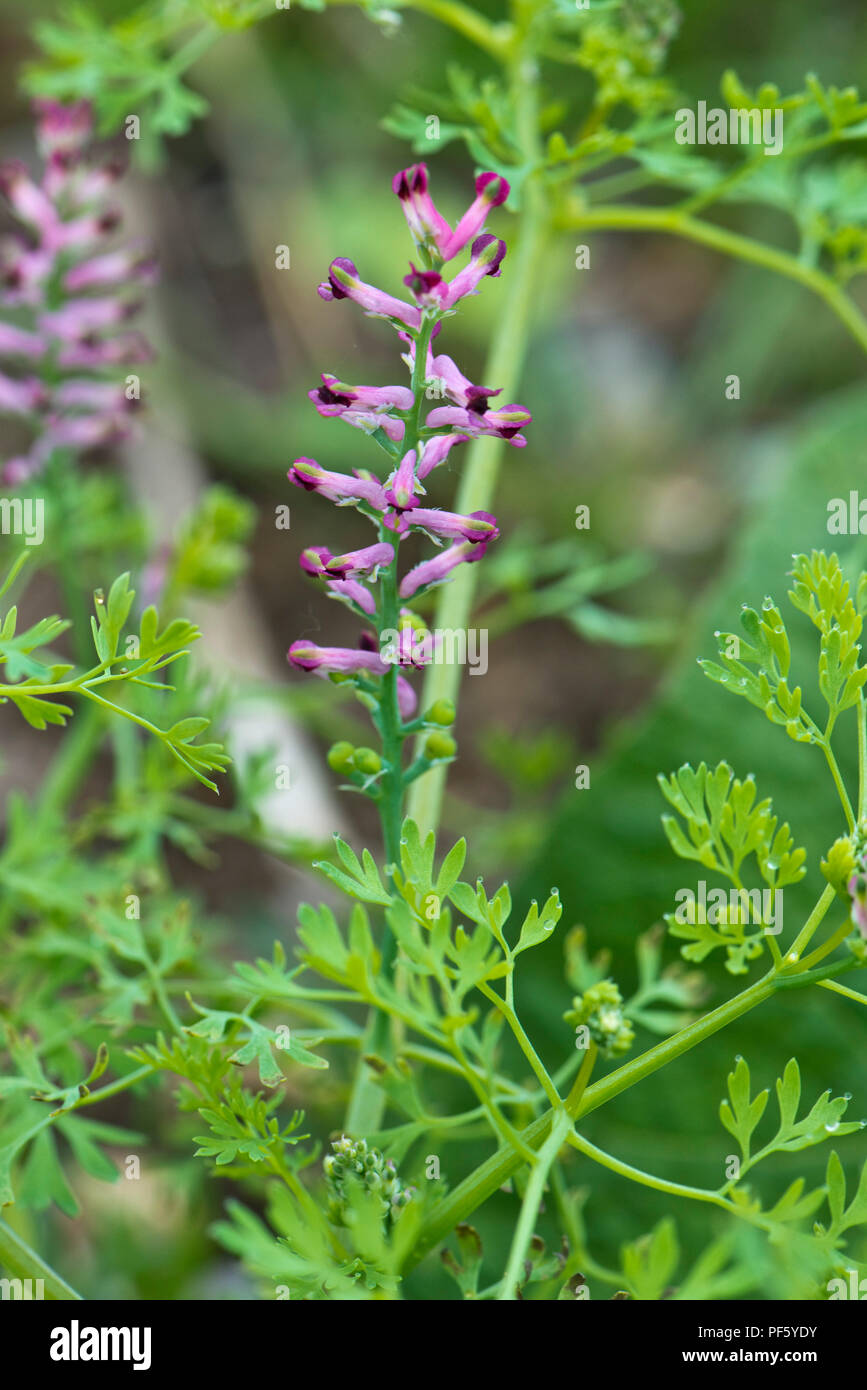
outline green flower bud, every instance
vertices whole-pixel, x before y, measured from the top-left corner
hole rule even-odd
[[[454,703],[449,699],[439,699],[433,703],[424,716],[426,722],[448,727],[454,722],[456,715]]]
[[[382,767],[382,761],[379,755],[372,749],[365,747],[360,747],[355,749],[353,762],[356,769],[366,775],[372,775],[380,771]]]
[[[356,751],[351,743],[344,740],[336,743],[328,750],[327,757],[328,764],[333,771],[346,774],[353,769],[353,760]]]
[[[425,744],[424,755],[431,761],[453,757],[457,750],[457,745],[454,739],[444,733],[430,733]]]

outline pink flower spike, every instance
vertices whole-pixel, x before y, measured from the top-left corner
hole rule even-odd
[[[453,446],[468,441],[469,434],[450,433],[435,436],[429,439],[424,443],[420,462],[417,472],[418,479],[424,479],[438,466],[446,460]]]
[[[411,527],[419,527],[433,536],[451,540],[462,539],[476,544],[496,539],[499,535],[496,519],[492,514],[481,511],[475,512],[466,516],[437,509],[410,509],[404,513],[404,520]]]
[[[339,505],[352,505],[360,501],[365,502],[384,512],[388,504],[382,484],[374,478],[366,478],[330,471],[321,467],[312,459],[302,457],[296,459],[287,476],[292,483],[309,491],[315,491]]]
[[[407,573],[400,585],[399,592],[400,598],[407,600],[411,598],[421,590],[446,581],[454,568],[463,563],[473,563],[483,557],[489,540],[483,540],[474,544],[465,540],[441,552],[429,560],[421,562]]]
[[[477,238],[472,247],[472,257],[468,265],[462,270],[446,285],[441,307],[452,308],[462,298],[468,295],[478,293],[477,287],[482,279],[488,276],[499,277],[501,272],[499,268],[506,253],[506,243],[488,234]]]
[[[418,500],[415,492],[417,452],[411,449],[402,459],[398,467],[386,482],[386,497],[390,505],[398,510],[402,511],[415,506]]]
[[[352,577],[368,577],[375,578],[379,568],[385,567],[391,564],[394,558],[394,547],[387,543],[377,543],[370,546],[329,558],[325,563],[325,573],[336,579],[346,579]]]
[[[510,185],[505,178],[492,172],[486,172],[477,177],[475,187],[477,196],[459,221],[450,237],[441,249],[442,258],[446,261],[450,260],[462,250],[470,240],[481,231],[490,210],[506,201],[510,191]]]
[[[363,671],[381,675],[387,673],[388,667],[376,651],[331,647],[321,647],[314,643],[298,640],[292,644],[287,654],[289,662],[300,669],[313,672],[318,675],[327,676],[332,673],[353,674]]]
[[[345,580],[331,580],[326,586],[329,596],[348,601],[370,617],[376,613],[376,603],[374,597],[367,588],[356,580],[349,579]]]
[[[432,256],[441,257],[443,248],[452,236],[452,230],[448,223],[437,210],[428,191],[427,166],[422,163],[401,171],[393,178],[393,190],[400,200],[413,239],[417,247]]]
[[[337,258],[330,264],[328,280],[318,287],[319,296],[327,300],[349,298],[360,305],[369,315],[394,319],[399,321],[409,328],[416,330],[421,326],[421,316],[419,310],[406,302],[395,298],[362,281],[353,262],[345,258]]]

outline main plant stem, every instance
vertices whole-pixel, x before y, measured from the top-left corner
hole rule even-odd
[[[398,667],[392,664],[383,679],[378,719],[384,767],[379,808],[386,866],[399,865],[404,795],[403,750],[404,736],[397,689]],[[382,1123],[386,1096],[374,1079],[363,1057],[372,1053],[388,1056],[392,1040],[392,1023],[388,1014],[374,1007],[370,1013],[347,1110],[345,1126],[349,1133],[361,1137],[376,1131]],[[425,317],[417,336],[411,386],[415,400],[406,420],[403,448],[405,452],[418,449],[421,413],[428,352],[434,321]],[[400,601],[398,586],[399,534],[382,526],[379,539],[394,546],[393,560],[381,576],[378,618],[380,636],[386,632],[393,633],[399,629]],[[386,925],[381,938],[381,972],[387,980],[393,976],[396,956],[396,938]]]

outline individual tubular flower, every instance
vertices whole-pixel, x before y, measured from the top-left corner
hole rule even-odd
[[[361,280],[354,263],[346,258],[337,258],[330,265],[328,279],[318,287],[319,296],[326,300],[349,298],[360,305],[369,316],[396,319],[408,327],[416,330],[420,327],[421,317],[419,310],[411,305],[381,291]]]
[[[317,492],[339,505],[356,505],[363,502],[383,512],[388,504],[382,484],[370,475],[359,473],[352,475],[326,470],[309,458],[302,457],[297,459],[288,473],[289,480],[305,490]]]
[[[414,402],[413,392],[408,388],[399,386],[374,387],[368,386],[350,387],[330,374],[322,373],[323,385],[307,393],[319,413],[324,418],[337,417],[368,432],[381,428],[389,439],[398,443],[404,438],[405,423],[389,413],[395,409],[405,411],[411,408]]]
[[[388,667],[376,651],[333,647],[322,647],[314,643],[298,640],[289,647],[288,658],[290,663],[299,668],[327,678],[331,674],[346,675],[368,672],[379,675],[385,674]]]
[[[429,413],[425,423],[427,428],[441,428],[448,427],[456,430],[468,437],[489,436],[501,437],[515,447],[525,447],[527,440],[520,430],[532,421],[531,413],[523,406],[513,403],[494,410],[484,409],[480,412],[470,408],[465,409],[457,406],[438,407]]]
[[[499,534],[496,518],[488,512],[479,511],[466,515],[435,509],[412,508],[403,514],[404,525],[420,528],[433,537],[451,540],[461,539],[475,544],[496,540]]]
[[[510,186],[507,180],[503,177],[491,172],[485,172],[478,176],[475,184],[476,198],[461,218],[442,250],[443,261],[449,261],[463,249],[467,243],[480,233],[490,211],[505,202],[509,195]]]
[[[399,594],[402,599],[408,599],[428,588],[447,581],[454,569],[462,563],[473,563],[482,558],[489,542],[483,541],[475,543],[464,541],[440,552],[432,559],[421,562],[407,573],[400,584]]]
[[[0,408],[26,414],[34,436],[27,452],[4,466],[4,479],[13,484],[42,469],[56,449],[84,450],[120,440],[129,432],[129,417],[140,396],[137,386],[130,390],[116,377],[117,369],[149,360],[152,354],[141,335],[122,328],[139,307],[131,291],[154,280],[155,261],[136,248],[108,249],[106,243],[121,219],[106,202],[121,172],[115,162],[95,161],[87,148],[92,132],[91,110],[85,101],[66,106],[50,101],[37,101],[37,142],[46,162],[39,181],[16,161],[0,166],[0,189],[21,228],[0,249],[0,316],[13,311],[19,323],[0,322],[0,358],[11,363],[2,380],[19,386],[0,391]],[[33,389],[32,378],[38,372],[43,385],[39,393]],[[16,410],[29,397],[26,411]]]

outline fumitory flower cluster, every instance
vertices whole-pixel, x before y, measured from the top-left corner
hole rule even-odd
[[[434,658],[435,650],[424,623],[409,605],[430,589],[449,580],[457,566],[478,562],[499,534],[496,518],[483,510],[465,516],[426,504],[427,480],[458,446],[475,436],[499,436],[518,448],[527,443],[521,430],[532,418],[523,405],[498,403],[499,389],[473,384],[449,356],[438,351],[441,329],[463,298],[477,293],[486,277],[499,278],[507,246],[483,228],[490,212],[508,198],[509,183],[495,172],[482,173],[476,180],[474,199],[453,229],[435,207],[429,192],[426,167],[421,163],[397,174],[393,183],[415,245],[415,256],[403,281],[409,296],[400,299],[364,281],[351,259],[335,259],[318,291],[324,301],[352,300],[369,315],[390,321],[405,349],[402,356],[410,374],[410,385],[351,385],[326,372],[309,396],[321,416],[338,418],[372,436],[390,459],[386,476],[362,468],[348,473],[327,470],[310,458],[297,458],[288,477],[297,486],[368,516],[376,531],[374,543],[340,555],[321,545],[303,551],[301,568],[324,583],[329,595],[349,606],[367,624],[356,648],[330,647],[299,639],[287,653],[292,665],[327,678],[351,681],[370,710],[383,740],[383,759],[369,749],[353,750],[349,744],[337,744],[329,759],[360,791],[395,801],[404,785],[435,762],[453,757],[456,745],[443,731],[454,717],[444,702],[416,719],[417,697],[407,676]],[[411,533],[423,533],[437,550],[401,575],[398,565],[399,544]],[[401,741],[422,729],[430,732],[423,753],[404,774],[401,768]],[[469,260],[449,279],[444,273],[447,265],[468,248]],[[423,415],[428,394],[443,402]]]
[[[36,101],[37,141],[45,164],[39,181],[18,161],[0,165],[0,188],[20,228],[0,245],[0,412],[23,418],[32,436],[24,453],[5,462],[3,480],[14,485],[41,471],[57,449],[82,451],[114,442],[125,435],[140,391],[120,376],[125,367],[150,360],[151,353],[142,335],[126,326],[138,307],[131,290],[154,277],[154,261],[139,249],[111,244],[121,218],[109,199],[122,170],[117,162],[91,153],[92,115],[87,101],[64,106],[52,101]]]

